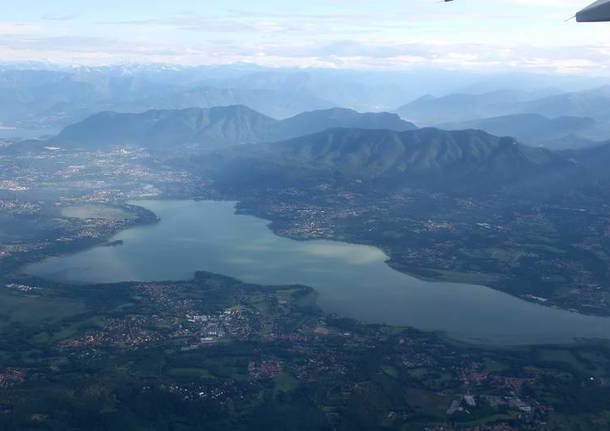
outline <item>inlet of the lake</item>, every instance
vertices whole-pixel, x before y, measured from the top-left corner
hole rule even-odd
[[[121,245],[110,247],[98,247],[70,255],[49,258],[25,268],[26,273],[55,280],[85,283],[104,283],[124,281],[162,281],[191,279],[195,271],[206,271],[234,277],[246,282],[270,285],[301,284],[313,287],[319,294],[319,304],[323,310],[363,321],[408,326],[426,330],[442,331],[457,339],[478,343],[508,345],[515,344],[564,343],[580,338],[610,338],[610,319],[583,315],[531,303],[483,286],[444,282],[438,283],[423,281],[392,269],[386,264],[387,256],[377,248],[323,240],[297,241],[277,236],[268,230],[268,221],[254,217],[234,214],[235,202],[201,201],[140,201],[136,204],[155,212],[162,219],[158,224],[134,227],[118,234],[109,241],[122,241]]]

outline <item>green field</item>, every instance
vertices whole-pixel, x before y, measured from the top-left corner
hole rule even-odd
[[[34,324],[44,322],[55,322],[84,313],[87,309],[82,303],[62,298],[61,299],[42,296],[23,296],[0,290],[0,322],[7,323]]]

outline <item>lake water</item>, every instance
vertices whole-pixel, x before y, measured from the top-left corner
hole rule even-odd
[[[123,245],[112,247],[99,247],[68,256],[53,257],[27,267],[25,271],[31,274],[62,281],[96,283],[127,281],[183,280],[192,278],[194,272],[200,270],[231,276],[250,283],[271,284],[301,284],[311,286],[319,292],[319,304],[325,311],[365,321],[410,326],[421,329],[443,331],[460,340],[502,345],[570,342],[576,338],[610,338],[610,319],[587,316],[534,304],[482,286],[464,284],[426,282],[393,270],[385,263],[387,256],[377,248],[330,241],[297,241],[276,236],[268,229],[266,220],[234,213],[234,203],[210,201],[144,201],[136,203],[154,212],[162,219],[157,225],[141,226],[121,232],[110,240],[123,240]]]

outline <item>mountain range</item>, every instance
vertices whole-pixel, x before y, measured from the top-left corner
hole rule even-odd
[[[509,90],[501,90],[480,94],[456,93],[440,97],[424,96],[400,107],[394,111],[403,117],[422,125],[435,125],[445,123],[460,122],[514,114],[537,114],[549,117],[588,117],[600,122],[610,119],[610,86],[603,86],[597,88],[573,92],[566,92],[541,96],[541,92],[528,92]]]
[[[141,112],[148,110],[183,109],[192,107],[207,108],[218,106],[245,105],[273,118],[284,119],[302,112],[341,106],[363,111],[378,111],[387,110],[419,94],[421,87],[434,83],[435,87],[445,89],[461,81],[452,71],[425,74],[337,70],[267,69],[250,65],[236,65],[189,67],[154,65],[111,66],[99,67],[55,67],[48,65],[20,65],[9,66],[0,64],[0,125],[11,128],[14,137],[37,137],[43,134],[54,134],[66,126],[82,120],[100,111]]]
[[[281,142],[251,146],[240,150],[239,159],[249,158],[254,163],[261,161],[290,169],[307,169],[325,176],[339,175],[356,180],[379,181],[400,185],[408,182],[429,185],[434,182],[454,183],[464,187],[474,185],[489,187],[534,176],[549,169],[560,169],[571,164],[567,159],[546,149],[529,147],[518,143],[512,138],[500,138],[479,130],[447,131],[431,128],[404,131],[352,129],[333,129]]]
[[[596,121],[587,117],[580,117],[566,116],[554,118],[548,118],[542,115],[526,113],[522,114],[513,114],[481,119],[459,122],[442,124],[437,127],[450,130],[473,129],[480,129],[499,136],[511,136],[523,143],[535,146],[539,146],[556,149],[560,149],[563,147],[574,148],[594,145],[594,142],[583,137],[578,138],[579,134],[586,134],[596,126]]]
[[[59,67],[46,64],[0,64],[0,124],[6,136],[25,138],[53,134],[65,127],[100,111],[139,112],[150,110],[183,109],[192,107],[209,108],[216,106],[244,105],[273,118],[284,119],[302,112],[341,106],[361,111],[388,111],[423,94],[432,92],[440,97],[429,96],[406,105],[398,111],[408,120],[426,126],[519,113],[535,113],[550,117],[571,116],[597,118],[590,110],[603,112],[608,91],[580,91],[585,86],[597,85],[604,80],[551,75],[509,74],[487,77],[467,72],[449,71],[370,71],[307,69],[270,69],[240,64],[220,66],[183,67],[172,65],[141,65],[90,67]],[[452,115],[445,115],[443,105],[454,103]],[[558,106],[565,106],[565,112],[554,113]],[[529,110],[528,103],[540,100],[540,107],[534,102]]]
[[[436,128],[419,128],[391,113],[360,113],[350,109],[336,108],[306,112],[279,121],[242,105],[224,107],[171,110],[154,110],[138,113],[101,112],[66,128],[56,137],[43,141],[30,141],[9,146],[2,151],[28,151],[50,146],[71,149],[99,150],[119,146],[138,146],[190,165],[189,168],[208,170],[220,181],[232,186],[259,186],[279,181],[294,182],[296,186],[301,181],[324,182],[330,178],[396,187],[406,186],[463,191],[498,190],[508,187],[526,189],[543,188],[550,184],[560,187],[608,178],[607,167],[610,163],[610,144],[578,150],[554,151],[529,144],[545,137],[560,137],[566,133],[590,126],[595,120],[579,117],[563,117],[551,119],[535,114],[517,114],[461,123],[465,130],[443,130]],[[522,139],[505,136],[513,133]],[[495,135],[480,129],[494,130]]]
[[[184,83],[177,81],[154,81],[150,78],[137,75],[116,75],[93,70],[79,73],[43,71],[0,71],[0,91],[3,96],[0,102],[0,123],[19,129],[56,130],[101,111],[110,110],[122,112],[140,112],[153,109],[182,109],[193,107],[207,108],[227,105],[244,104],[272,116],[283,118],[308,110],[333,107],[333,103],[306,92],[245,88],[217,87],[198,82]]]
[[[395,110],[402,118],[407,118],[421,126],[432,126],[447,123],[453,123],[523,112],[517,107],[536,98],[536,94],[506,90],[500,90],[482,94],[454,93],[438,97],[427,95],[401,106]]]
[[[284,120],[276,120],[244,106],[229,106],[206,109],[194,108],[179,110],[153,110],[138,114],[103,112],[92,116],[83,121],[67,127],[56,137],[52,139],[52,145],[84,148],[88,149],[128,145],[144,147],[149,149],[173,151],[178,148],[197,150],[240,144],[276,141],[313,133],[334,127],[356,127],[368,129],[387,129],[399,131],[411,130],[416,128],[413,124],[400,119],[397,114],[383,113],[359,113],[353,110],[336,108],[303,113]]]
[[[423,125],[445,128],[480,128],[494,134],[513,136],[528,144],[558,149],[591,146],[601,141],[607,140],[610,135],[610,85],[597,88],[565,93],[543,95],[539,92],[522,92],[509,90],[497,91],[480,94],[452,94],[440,97],[424,96],[395,110],[402,117]]]
[[[603,173],[610,162],[610,151],[604,146],[579,150],[557,151],[526,145],[511,137],[500,137],[478,129],[484,126],[504,133],[503,124],[513,122],[528,125],[521,132],[524,136],[567,131],[566,127],[585,127],[589,120],[572,117],[546,121],[546,129],[538,130],[535,126],[546,120],[536,115],[515,115],[476,124],[478,128],[448,131],[435,128],[419,128],[391,113],[359,113],[353,110],[337,108],[307,112],[284,120],[276,120],[241,105],[206,109],[155,110],[137,114],[102,112],[66,128],[57,137],[42,143],[63,148],[105,149],[114,146],[139,146],[175,158],[194,157],[200,168],[210,170],[224,183],[253,185],[281,181],[323,181],[328,178],[342,178],[346,180],[385,184],[389,187],[409,185],[447,190],[493,190],[508,187],[542,187],[552,183],[565,185],[573,180],[606,178]]]

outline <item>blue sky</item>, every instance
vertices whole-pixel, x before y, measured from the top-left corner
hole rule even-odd
[[[479,70],[514,70],[549,71],[575,74],[610,75],[610,24],[580,24],[564,21],[587,4],[588,0],[457,0],[452,3],[443,3],[438,0],[306,0],[281,1],[277,0],[230,0],[218,1],[198,0],[149,1],[137,0],[55,0],[26,0],[19,2],[0,0],[0,6],[5,3],[0,19],[0,58],[4,61],[45,61],[62,64],[169,63],[191,65],[245,62],[275,67],[320,67],[370,69],[398,69],[431,68]]]

